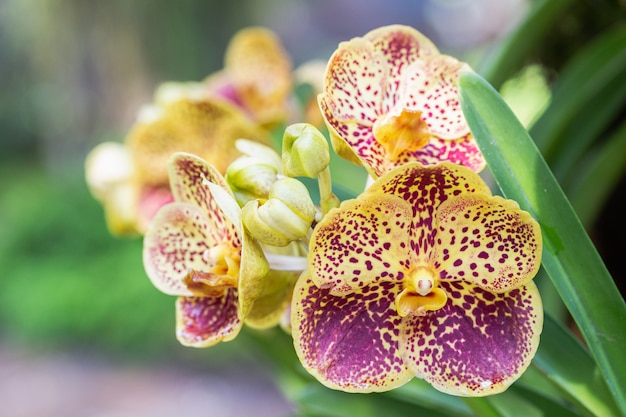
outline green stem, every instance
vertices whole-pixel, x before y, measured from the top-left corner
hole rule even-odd
[[[463,399],[465,403],[474,413],[478,417],[502,417],[502,415],[486,398],[480,397],[468,397]]]
[[[337,197],[333,194],[332,189],[332,183],[330,171],[330,167],[326,167],[318,176],[318,181],[320,193],[320,205],[322,209],[322,214],[326,215],[331,209],[339,206],[339,201]]]

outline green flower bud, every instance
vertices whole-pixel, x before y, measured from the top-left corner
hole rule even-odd
[[[298,123],[287,126],[283,138],[283,145],[282,162],[284,174],[292,177],[301,176],[312,178],[317,177],[319,173],[326,169],[330,162],[330,155],[328,142],[321,132],[311,124],[305,123]]]
[[[276,167],[272,165],[253,157],[247,156],[242,156],[231,163],[227,169],[225,176],[226,181],[232,190],[238,203],[242,206],[249,201],[257,199],[267,199],[271,186],[277,179],[277,171]]]
[[[269,245],[282,247],[306,235],[315,217],[315,207],[305,186],[300,182],[292,178],[284,178],[276,181],[272,186],[267,200],[263,203],[258,200],[248,202],[242,209],[242,221],[252,236],[261,242]]]

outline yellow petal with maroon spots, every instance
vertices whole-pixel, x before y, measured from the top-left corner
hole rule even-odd
[[[389,25],[372,30],[362,37],[370,42],[374,50],[380,52],[384,58],[386,70],[385,76],[387,77],[384,99],[383,111],[387,112],[398,101],[398,84],[401,80],[403,71],[406,67],[417,59],[439,53],[437,47],[426,37],[421,33],[412,27],[401,25]]]
[[[172,295],[193,295],[183,282],[190,272],[209,273],[216,267],[216,260],[211,254],[211,249],[220,247],[223,243],[221,239],[223,235],[215,226],[215,224],[200,207],[187,203],[175,202],[162,207],[155,217],[144,238],[143,255],[144,267],[148,276],[152,282],[160,291]],[[226,242],[226,246],[230,247],[234,252],[238,251],[238,246],[234,246],[234,242]]]
[[[303,366],[323,384],[331,388],[351,392],[373,392],[390,390],[407,382],[413,376],[404,364],[398,349],[399,325],[401,319],[397,314],[393,305],[395,297],[401,289],[401,284],[388,281],[375,283],[362,287],[350,294],[339,297],[333,296],[328,290],[317,287],[306,271],[298,281],[294,291],[291,315],[292,333],[296,352]]]
[[[341,157],[358,165],[363,165],[372,176],[376,177],[385,172],[383,166],[385,162],[384,149],[375,139],[372,130],[373,122],[366,124],[356,121],[346,121],[338,119],[334,113],[334,104],[326,99],[322,94],[318,99],[319,106],[330,134],[331,142],[334,151]]]
[[[461,70],[471,71],[470,67],[466,64],[446,55],[434,55],[415,61],[404,70],[399,86],[399,96],[395,107],[421,112],[421,117],[428,127],[428,133],[441,139],[455,140],[466,136],[470,131],[460,106],[458,89],[456,84]]]
[[[182,345],[199,348],[212,346],[222,341],[229,341],[235,338],[241,329],[242,322],[238,315],[237,296],[237,290],[233,288],[218,297],[178,297],[176,303],[176,335],[178,340]]]
[[[239,109],[222,101],[205,98],[197,100],[182,98],[173,102],[164,104],[159,117],[149,122],[138,121],[128,133],[126,140],[132,155],[137,183],[159,186],[168,184],[167,162],[171,154],[178,152],[187,152],[197,155],[213,164],[219,172],[225,172],[226,167],[240,155],[233,143],[241,137],[269,144],[269,133],[250,121]]]
[[[377,180],[365,192],[369,194],[377,194],[381,193],[395,195],[406,201],[412,208],[412,216],[413,220],[409,229],[412,249],[417,252],[420,259],[425,260],[434,243],[435,233],[433,219],[437,208],[445,201],[457,195],[472,193],[490,195],[490,189],[477,174],[468,168],[449,163],[441,163],[435,166],[425,166],[415,163],[411,163],[394,169]]]
[[[532,282],[506,293],[496,294],[485,291],[470,283],[462,282],[443,282],[439,284],[448,295],[448,302],[444,307],[423,316],[406,316],[401,325],[400,345],[405,363],[417,376],[426,380],[439,390],[452,395],[469,396],[482,396],[500,393],[521,376],[529,365],[537,349],[543,324],[543,313],[541,299],[536,285]]]
[[[237,206],[231,191],[223,177],[216,168],[197,156],[191,154],[178,152],[172,155],[167,163],[170,176],[170,186],[175,199],[180,202],[186,202],[202,208],[214,226],[212,230],[216,240],[221,241],[227,240],[232,241],[233,246],[241,247],[240,236],[240,225],[234,223],[228,219],[240,217],[238,213],[231,214],[225,211],[233,210],[232,205]],[[209,187],[208,182],[218,185],[230,196],[234,203],[230,205],[219,204],[219,200]]]
[[[539,224],[526,212],[521,210],[516,202],[496,196],[474,194],[459,196],[448,200],[440,205],[436,212],[437,230],[436,252],[432,254],[432,259],[440,272],[440,280],[462,280],[469,281],[488,291],[500,293],[505,292],[525,284],[535,276],[541,264],[542,241]]]
[[[318,286],[328,289],[334,295],[347,294],[371,283],[386,280],[401,281],[411,265],[411,250],[408,245],[408,232],[412,215],[411,208],[406,202],[397,197],[380,193],[365,195],[358,199],[344,201],[339,208],[331,210],[316,227],[311,240],[309,263],[312,279]]]

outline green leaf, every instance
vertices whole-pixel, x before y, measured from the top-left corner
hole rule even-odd
[[[372,393],[368,394],[357,394],[331,390],[317,383],[312,383],[302,390],[295,400],[303,413],[333,417],[377,417],[381,416],[390,417],[424,416],[435,417],[456,417],[456,414],[444,412],[443,411],[401,401],[383,394]]]
[[[561,17],[564,11],[571,7],[575,0],[538,0],[532,2],[531,7],[520,24],[489,53],[482,61],[477,71],[481,74],[495,86],[500,87],[502,83],[512,76],[523,66],[523,62],[533,50],[541,45],[542,40],[546,37],[553,28],[555,20]]]
[[[608,389],[589,353],[572,334],[548,315],[545,318],[542,339],[537,353],[531,365],[543,374],[565,393],[568,400],[574,404],[588,416],[607,417],[620,415]]]
[[[521,208],[531,213],[541,225],[544,246],[543,265],[583,335],[620,409],[626,414],[626,362],[623,358],[626,341],[626,305],[607,269],[564,194],[529,135],[494,88],[477,74],[466,72],[461,75],[459,82],[461,103],[466,119],[495,179],[505,196],[517,201]]]
[[[564,67],[555,86],[551,105],[537,121],[529,131],[545,159],[552,165],[555,159],[562,159],[559,169],[563,171],[576,160],[603,128],[622,107],[626,92],[626,24],[608,29],[582,49]]]
[[[601,147],[601,149],[589,156],[585,164],[578,169],[578,175],[568,186],[566,191],[576,212],[584,225],[591,225],[610,196],[611,192],[615,187],[626,171],[626,121],[621,125]]]

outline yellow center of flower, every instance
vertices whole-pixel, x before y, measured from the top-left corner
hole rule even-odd
[[[404,283],[404,289],[396,298],[396,308],[399,315],[403,317],[411,314],[419,316],[423,316],[429,311],[434,311],[440,309],[446,304],[447,298],[445,291],[438,287],[435,271],[426,266],[419,266],[406,276]]]
[[[377,119],[373,127],[373,134],[377,142],[381,144],[386,152],[387,158],[391,161],[397,161],[402,153],[406,151],[415,151],[423,147],[427,144],[431,137],[428,126],[421,117],[421,112],[402,109],[401,114],[389,113],[384,115]]]
[[[182,281],[195,296],[206,297],[218,297],[223,295],[226,290],[237,286],[241,259],[240,250],[233,247],[227,244],[221,244],[205,251],[202,256],[204,261],[208,263],[210,267],[208,271],[201,271],[191,270]]]

